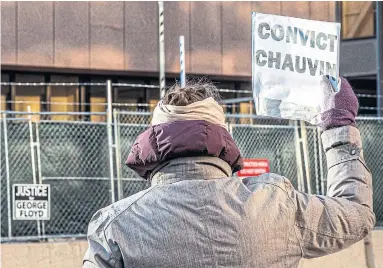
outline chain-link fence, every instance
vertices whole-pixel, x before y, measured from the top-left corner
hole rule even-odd
[[[133,171],[126,167],[124,163],[137,136],[148,128],[152,115],[148,112],[140,112],[114,111],[114,122],[67,121],[51,120],[50,114],[45,117],[40,114],[38,120],[30,116],[26,118],[13,113],[4,114],[1,123],[1,233],[2,241],[25,239],[40,239],[46,237],[64,237],[85,236],[90,218],[99,209],[149,187],[149,183],[136,175]],[[229,130],[245,158],[269,158],[271,172],[283,175],[291,180],[295,187],[306,192],[324,194],[326,187],[326,160],[321,144],[320,133],[316,127],[308,126],[285,120],[266,119],[251,115],[239,115],[227,114]],[[17,183],[41,183],[51,185],[51,216],[49,221],[28,221],[12,220],[12,185]],[[383,224],[383,181],[379,179],[383,174],[380,155],[383,150],[383,119],[360,118],[357,123],[362,135],[365,159],[374,177],[374,208],[379,226]],[[92,117],[92,113],[76,113],[75,117]],[[98,115],[106,118],[105,114]]]
[[[376,120],[367,119],[363,120],[358,120],[358,127],[360,130],[362,138],[364,151],[364,156],[369,169],[370,169],[373,177],[374,201],[374,211],[376,212],[377,216],[378,225],[383,225],[383,163],[382,159],[383,145],[383,120]]]
[[[51,220],[46,222],[45,231],[46,235],[65,234],[84,234],[87,230],[87,222],[97,209],[106,206],[112,202],[111,195],[110,173],[108,167],[109,158],[108,149],[108,141],[106,127],[106,123],[67,122],[43,121],[45,122],[35,123],[37,132],[40,155],[42,183],[51,184],[51,194],[54,198],[51,199]]]

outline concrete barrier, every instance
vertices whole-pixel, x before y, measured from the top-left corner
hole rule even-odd
[[[87,243],[84,239],[80,241],[66,242],[33,243],[23,243],[1,244],[1,267],[4,268],[69,268],[82,267],[82,259],[87,248]]]
[[[41,243],[29,243],[1,244],[1,268],[73,268],[82,266],[82,259],[87,248],[87,242],[83,240],[82,241]],[[367,267],[365,263],[365,254],[363,240],[349,248],[340,252],[320,258],[308,260],[304,260],[300,263],[299,268],[363,268]],[[376,268],[383,268],[383,230],[373,230],[372,239]]]
[[[361,241],[342,251],[323,257],[309,260],[305,259],[300,262],[299,268],[363,268],[367,268],[366,262],[364,241]],[[375,268],[383,268],[383,230],[374,230],[372,233],[372,241],[374,258],[375,264]]]

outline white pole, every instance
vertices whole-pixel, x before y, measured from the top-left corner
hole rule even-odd
[[[160,80],[159,78],[160,86],[160,98],[162,98],[165,94],[165,49],[164,28],[164,8],[163,1],[158,1],[159,13],[159,60]]]
[[[111,190],[111,195],[112,203],[116,202],[115,201],[114,182],[114,176],[113,155],[113,146],[112,125],[112,84],[111,80],[107,80],[107,133],[108,137],[109,157],[110,176]]]
[[[6,171],[7,191],[7,196],[8,202],[7,206],[8,210],[8,237],[11,238],[12,236],[12,224],[11,219],[12,221],[11,210],[11,187],[9,170],[9,155],[8,148],[7,129],[6,115],[4,112],[3,117],[3,123],[4,145],[5,161]]]
[[[35,127],[36,125],[36,142],[35,144],[37,148],[37,157],[38,175],[38,183],[41,184],[42,184],[42,175],[41,158],[40,146],[39,131],[39,125],[36,121]]]
[[[32,169],[33,175],[32,173],[33,179],[33,184],[37,184],[36,173],[36,169],[35,156],[34,149],[33,130],[32,119],[31,110],[31,106],[26,107],[29,114],[28,115],[28,120],[30,136],[31,155]],[[39,239],[41,235],[40,225],[40,221],[38,220],[37,220],[37,227],[38,235]]]
[[[180,48],[180,77],[181,87],[185,87],[186,80],[185,67],[185,49],[184,40],[184,36],[180,36],[179,40]]]
[[[33,136],[33,130],[31,112],[31,107],[29,106],[27,107],[28,115],[28,121],[30,137],[31,156],[31,157],[33,177],[33,184],[37,184],[36,174],[35,163],[34,143]]]

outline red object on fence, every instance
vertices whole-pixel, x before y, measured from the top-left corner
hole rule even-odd
[[[236,174],[240,177],[249,177],[258,176],[264,173],[266,173],[270,172],[269,161],[268,159],[243,159],[244,163],[244,165],[243,169]]]

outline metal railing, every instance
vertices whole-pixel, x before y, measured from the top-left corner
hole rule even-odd
[[[138,177],[132,170],[123,165],[137,136],[150,126],[151,112],[132,112],[113,110],[112,119],[100,122],[59,120],[51,120],[53,116],[63,116],[69,113],[26,113],[2,111],[1,130],[1,241],[35,240],[68,237],[85,237],[90,218],[96,211],[116,201],[136,193],[148,187],[150,183]],[[326,159],[321,145],[320,132],[314,127],[285,120],[278,120],[249,115],[241,115],[227,114],[229,130],[245,158],[269,158],[271,172],[277,173],[289,178],[297,189],[311,193],[326,194]],[[365,158],[374,178],[374,207],[379,225],[383,225],[383,181],[379,179],[383,174],[383,169],[381,153],[383,149],[383,119],[373,118],[358,118],[358,126],[362,135]],[[47,221],[21,221],[12,219],[12,202],[11,193],[12,185],[18,183],[42,183],[51,185],[51,219]],[[106,113],[76,113],[72,116],[103,116],[106,120]]]

